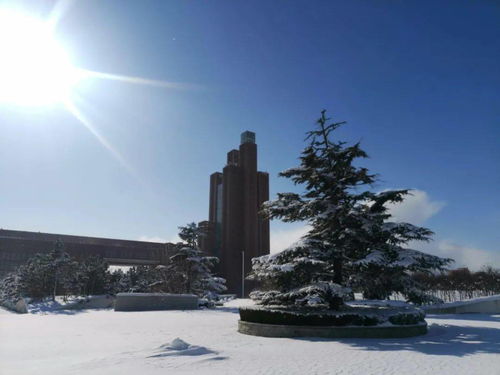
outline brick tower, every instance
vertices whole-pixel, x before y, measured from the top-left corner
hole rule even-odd
[[[248,131],[241,133],[241,143],[238,150],[234,149],[227,153],[227,163],[222,173],[218,172],[213,173],[210,178],[209,220],[201,223],[206,229],[207,236],[202,240],[201,249],[208,254],[219,257],[220,261],[219,273],[227,280],[228,293],[235,294],[239,296],[246,295],[251,291],[252,283],[243,279],[251,269],[251,258],[259,256],[269,254],[269,221],[261,218],[258,212],[263,202],[269,200],[269,173],[257,171],[257,146],[255,142],[255,133]]]

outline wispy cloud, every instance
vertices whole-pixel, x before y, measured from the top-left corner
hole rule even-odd
[[[143,235],[141,236],[137,239],[138,241],[153,242],[165,243],[169,242],[174,243],[181,242],[181,240],[177,234],[174,234],[173,236],[167,237]]]
[[[150,236],[142,235],[144,236],[140,236],[137,240],[139,241],[152,242],[158,242],[165,243],[167,242],[166,238],[161,237],[157,236]]]
[[[426,192],[421,190],[412,190],[410,195],[407,196],[404,201],[400,203],[387,205],[389,211],[394,217],[390,220],[408,222],[416,225],[420,225],[422,224],[431,217],[435,215],[445,206],[444,202],[432,200]]]
[[[500,268],[500,253],[474,247],[461,245],[449,240],[444,239],[428,243],[415,243],[409,244],[409,247],[442,257],[451,258],[456,261],[449,266],[452,268],[468,267],[469,269],[477,271],[483,266],[490,265],[496,268]]]

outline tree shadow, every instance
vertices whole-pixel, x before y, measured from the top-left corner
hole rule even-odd
[[[113,310],[110,308],[106,308],[84,309],[60,309],[62,308],[55,309],[50,306],[39,305],[35,307],[30,308],[29,313],[33,314],[50,315],[75,315],[84,313],[88,313],[90,309],[90,311],[106,311]]]
[[[444,324],[431,324],[426,335],[411,338],[391,339],[348,339],[342,340],[343,343],[358,349],[373,351],[413,351],[430,355],[445,355],[461,357],[468,355],[479,353],[500,353],[500,329],[485,327],[459,326]],[[327,339],[309,338],[308,341],[331,341]]]
[[[84,310],[54,310],[39,308],[33,308],[35,309],[30,309],[29,313],[31,314],[48,315],[74,315],[79,314],[85,312]]]

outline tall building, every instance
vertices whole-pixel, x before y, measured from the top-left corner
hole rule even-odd
[[[210,255],[217,256],[220,260],[219,272],[227,281],[228,293],[240,295],[248,295],[252,288],[252,283],[243,279],[251,269],[251,258],[259,256],[269,254],[269,221],[261,217],[258,213],[263,202],[269,200],[269,173],[257,171],[257,146],[255,142],[255,133],[248,131],[241,133],[241,143],[238,150],[234,149],[227,153],[227,163],[222,172],[215,172],[210,177],[209,220],[201,223],[207,234],[201,242],[201,249]]]

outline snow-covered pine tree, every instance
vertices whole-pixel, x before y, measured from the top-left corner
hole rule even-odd
[[[405,195],[411,194],[410,190],[397,190],[376,193],[370,197],[367,204],[358,206],[363,223],[362,230],[359,234],[363,240],[358,252],[346,263],[347,281],[349,285],[356,290],[363,292],[364,297],[370,299],[387,299],[395,292],[402,294],[409,301],[417,303],[431,302],[435,299],[427,294],[412,275],[416,272],[428,273],[434,271],[443,270],[452,260],[439,257],[403,247],[411,241],[430,241],[432,233],[429,229],[416,226],[408,223],[394,222],[390,221],[391,216],[388,210],[387,203],[403,202]]]
[[[66,296],[72,283],[71,280],[75,278],[75,271],[78,266],[76,262],[72,260],[68,253],[64,249],[64,243],[57,239],[54,249],[49,254],[50,263],[49,266],[49,271],[53,277],[52,300],[55,301],[55,297],[60,293],[62,293]]]
[[[0,282],[0,305],[9,304],[14,304],[21,298],[20,287],[17,273],[13,272],[6,275]]]
[[[109,267],[106,261],[100,256],[91,256],[78,264],[75,282],[81,295],[104,294],[110,290],[111,276],[108,270]]]
[[[151,292],[152,285],[156,284],[158,280],[159,276],[157,271],[154,266],[144,265],[140,265],[131,267],[128,271],[120,281],[118,285],[121,288],[128,288],[128,290],[122,290],[120,291],[128,292],[147,293]]]
[[[199,248],[199,242],[200,238],[204,235],[203,229],[193,222],[177,228],[179,229],[179,237],[182,241],[186,242],[189,247],[194,248]]]
[[[77,263],[70,258],[69,254],[64,251],[64,244],[59,240],[55,243],[53,251],[46,253],[38,253],[27,261],[24,265],[20,266],[16,272],[18,279],[20,293],[24,296],[28,296],[37,299],[42,299],[50,295],[54,301],[56,295],[72,293],[71,286],[76,273]]]
[[[179,227],[179,237],[186,243],[180,245],[173,255],[170,258],[170,264],[165,267],[163,273],[170,276],[166,283],[170,289],[174,288],[173,292],[180,293],[192,293],[202,297],[214,298],[220,293],[226,290],[225,279],[213,275],[213,270],[220,260],[216,257],[212,257],[206,256],[198,247],[200,236],[203,235],[201,229],[194,223],[190,223],[183,227]]]
[[[384,287],[383,296],[395,290],[403,292],[417,291],[416,285],[410,282],[409,273],[413,271],[427,271],[444,267],[450,260],[444,259],[400,247],[410,241],[429,241],[432,234],[430,230],[405,223],[386,222],[390,217],[386,205],[402,201],[409,190],[399,190],[374,193],[368,189],[376,180],[376,176],[369,173],[368,169],[356,165],[355,160],[368,157],[358,143],[349,146],[345,142],[332,140],[332,133],[346,122],[331,122],[323,109],[317,122],[318,128],[307,133],[309,144],[302,152],[299,166],[281,172],[280,176],[289,178],[296,184],[305,186],[303,194],[291,193],[278,193],[278,199],[264,203],[262,213],[270,219],[278,218],[286,222],[307,222],[312,229],[301,240],[280,253],[254,258],[252,271],[249,278],[260,281],[263,289],[250,294],[257,302],[266,305],[299,306],[317,306],[336,310],[352,294],[349,286],[353,285],[366,292]],[[399,279],[395,283],[379,283],[390,272]]]

